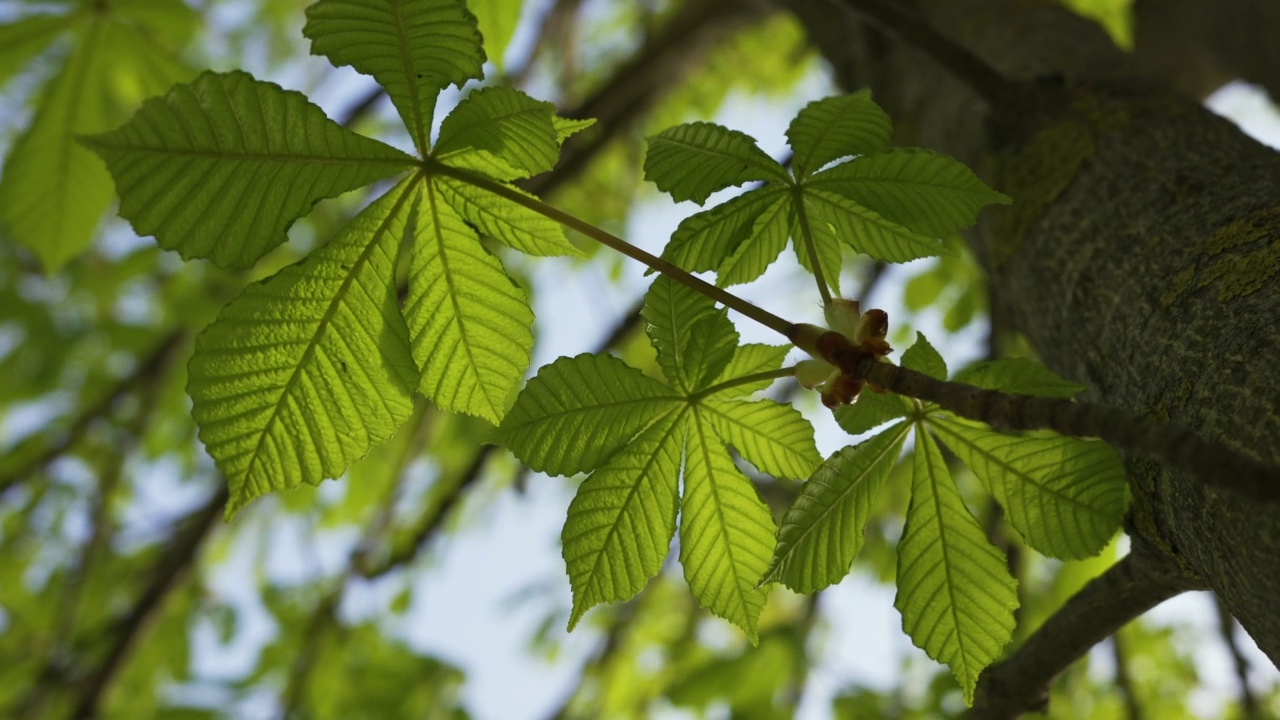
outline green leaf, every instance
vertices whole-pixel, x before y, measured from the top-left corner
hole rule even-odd
[[[865,525],[873,514],[875,500],[899,457],[911,424],[901,423],[856,446],[849,446],[833,454],[814,472],[784,515],[779,528],[777,547],[765,581],[778,581],[799,593],[812,593],[838,582],[846,576],[854,559],[863,546]]]
[[[1044,397],[1071,398],[1084,390],[1084,386],[1063,379],[1038,362],[1024,358],[1003,358],[976,364],[958,373],[954,381],[1010,393],[1025,394]]]
[[[701,417],[709,423],[723,440],[734,447],[743,457],[761,471],[780,478],[801,479],[808,477],[822,461],[814,443],[814,429],[794,407],[766,399],[752,402],[729,399],[719,399],[714,396],[700,401]]]
[[[921,373],[938,380],[946,380],[947,368],[944,360],[934,347],[930,344],[923,333],[917,332],[917,341],[903,353],[901,360],[902,367]]]
[[[483,38],[484,49],[488,58],[500,72],[504,69],[504,55],[520,20],[523,0],[467,0],[467,6],[477,17],[478,28]]]
[[[410,414],[417,375],[409,349],[408,333],[398,307],[394,284],[395,259],[413,200],[409,180],[365,208],[335,240],[268,279],[250,285],[198,336],[189,368],[188,390],[202,441],[228,480],[230,490],[229,515],[259,495],[337,476],[372,447],[386,440]]]
[[[737,347],[731,360],[710,385],[716,385],[740,377],[779,369],[791,349],[789,345],[776,346],[754,343],[748,343]],[[717,392],[716,398],[743,397],[768,387],[775,380],[762,380],[755,383],[739,385]]]
[[[100,131],[108,127],[106,96],[101,90],[111,69],[106,61],[110,37],[107,23],[95,20],[81,30],[79,42],[59,73],[49,82],[38,103],[30,126],[15,140],[0,177],[0,222],[11,238],[35,253],[48,273],[56,270],[89,246],[99,222],[113,197],[110,180],[100,160],[75,142],[76,133]]]
[[[437,176],[432,179],[433,185],[438,189],[441,199],[470,224],[486,235],[512,248],[529,255],[583,257],[583,252],[569,242],[560,224],[517,203],[459,179]],[[507,186],[516,192],[528,195],[514,186]]]
[[[749,237],[740,243],[732,255],[723,261],[717,269],[717,284],[724,287],[752,281],[761,276],[786,246],[796,219],[792,203],[785,199],[780,199],[765,209],[756,219]]]
[[[980,208],[992,203],[1009,204],[1010,198],[992,190],[960,162],[934,152],[917,148],[886,149],[831,168],[806,181],[807,188],[833,192],[871,210],[884,219],[931,237],[947,236],[972,225]]]
[[[485,56],[475,18],[459,0],[321,0],[306,10],[307,21],[302,34],[312,40],[312,54],[327,56],[336,66],[351,66],[360,73],[371,76],[386,90],[421,154],[427,155],[436,99],[439,91],[450,85],[460,86],[468,80],[482,78]]]
[[[565,141],[574,135],[596,124],[596,119],[592,118],[579,119],[562,117],[557,115],[553,117],[553,123],[556,130],[558,144],[562,145]]]
[[[555,106],[548,102],[539,101],[513,88],[494,86],[473,91],[443,120],[433,154],[438,160],[454,166],[478,170],[502,181],[521,179],[552,170],[558,158],[560,141],[554,122]],[[479,162],[474,166],[468,162],[468,155],[480,155]]]
[[[837,194],[809,187],[804,193],[805,206],[813,225],[828,224],[837,237],[857,251],[886,262],[903,262],[918,258],[948,254],[952,252],[935,239],[915,232],[904,226],[888,220],[873,211]]]
[[[585,612],[596,604],[631,599],[659,571],[668,552],[676,523],[681,444],[687,427],[683,412],[670,412],[643,432],[580,486],[570,506],[562,533],[563,553],[573,592],[573,609],[567,626],[571,631]]]
[[[74,19],[73,15],[53,15],[43,14],[26,17],[12,23],[0,26],[0,87],[4,84],[22,69],[24,65],[44,50],[63,32],[69,27]]]
[[[830,97],[812,102],[800,111],[790,125],[786,133],[794,153],[792,162],[797,178],[802,179],[838,158],[853,155],[866,155],[886,148],[892,134],[892,123],[886,114],[871,100],[869,91],[864,90],[853,94]]]
[[[754,644],[758,638],[756,624],[765,601],[765,592],[757,587],[773,554],[775,525],[768,510],[749,481],[736,467],[699,407],[695,407],[690,419],[685,451],[684,491],[680,517],[680,557],[691,592],[702,607],[742,628]]]
[[[120,212],[140,234],[153,234],[162,248],[178,250],[184,258],[208,258],[221,266],[248,266],[285,240],[287,228],[321,199],[333,197],[411,168],[412,158],[380,142],[351,133],[329,119],[302,95],[238,72],[223,74],[205,73],[189,84],[174,87],[165,97],[151,100],[122,128],[84,140],[107,162],[121,197]]]
[[[847,432],[852,435],[859,435],[892,420],[905,417],[912,411],[910,400],[893,393],[880,393],[864,389],[854,404],[837,408],[834,412],[837,423]]]
[[[694,214],[681,221],[664,250],[663,257],[683,268],[695,272],[717,270],[751,234],[753,224],[766,208],[779,202],[785,202],[785,189],[767,187],[744,193],[712,208]]]
[[[1082,559],[1099,553],[1119,528],[1126,508],[1127,483],[1123,461],[1117,452],[1104,442],[1053,435],[1044,437],[1001,434],[981,425],[946,416],[932,421],[933,430],[952,452],[974,472],[1001,505],[1009,521],[1031,547],[1048,556],[1065,559]]]
[[[716,308],[713,301],[665,276],[656,277],[646,295],[643,316],[648,325],[647,332],[658,354],[658,362],[670,384],[689,394],[709,385],[732,359],[739,337],[724,310]]]
[[[442,409],[474,415],[498,424],[505,413],[509,395],[517,387],[530,361],[533,342],[531,329],[533,317],[525,292],[510,279],[499,260],[482,245],[476,233],[446,201],[437,179],[419,183],[410,264],[409,293],[403,310],[412,336],[413,356],[422,369],[420,391]]]
[[[1016,583],[1009,573],[1004,555],[989,543],[984,532],[963,503],[938,448],[926,432],[917,432],[911,500],[898,550],[897,596],[894,604],[903,617],[903,630],[932,658],[949,665],[963,691],[966,704],[970,706],[979,674],[998,656],[1011,637],[1015,624],[1014,611],[1018,605]]]
[[[507,447],[526,465],[534,470],[556,475],[570,475],[591,470],[610,458],[642,430],[681,400],[666,386],[609,355],[584,354],[571,358],[561,358],[539,370],[522,391],[497,432],[496,440]]]
[[[712,123],[696,122],[670,128],[649,139],[648,150],[644,163],[645,177],[677,201],[692,200],[701,204],[715,191],[752,181],[790,183],[790,177],[782,167],[760,148],[750,136]]]

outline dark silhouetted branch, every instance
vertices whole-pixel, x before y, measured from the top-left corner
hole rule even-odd
[[[980,677],[970,717],[979,720],[997,720],[1017,717],[1026,712],[1043,711],[1048,703],[1048,686],[1057,675],[1085,654],[1091,647],[1114,634],[1118,629],[1162,602],[1183,592],[1203,588],[1202,584],[1179,567],[1173,559],[1160,554],[1135,537],[1131,553],[1083,587],[1007,658],[987,668]]]
[[[1249,684],[1249,663],[1242,650],[1235,634],[1237,623],[1221,599],[1215,595],[1214,600],[1218,617],[1219,632],[1232,658],[1234,668],[1239,685],[1239,699],[1242,719],[1251,720],[1262,717],[1258,701]]]

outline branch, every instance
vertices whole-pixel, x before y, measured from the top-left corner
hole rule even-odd
[[[1254,695],[1248,681],[1249,663],[1241,649],[1235,635],[1236,622],[1221,598],[1215,595],[1214,600],[1218,616],[1220,634],[1232,658],[1239,685],[1241,717],[1250,720],[1262,717],[1257,699]]]
[[[122,669],[128,653],[154,612],[158,610],[167,595],[177,584],[179,578],[195,559],[199,549],[214,527],[223,510],[228,498],[226,482],[219,482],[219,489],[204,507],[189,516],[190,523],[186,528],[176,531],[169,544],[169,550],[157,563],[154,576],[127,616],[121,621],[113,642],[96,668],[89,673],[82,682],[79,698],[71,717],[82,718],[98,717],[99,711],[98,704],[104,691],[116,674]]]
[[[1125,643],[1119,631],[1110,638],[1115,666],[1115,683],[1123,699],[1127,720],[1143,720],[1144,714],[1134,688],[1128,664],[1129,660],[1125,648]]]
[[[914,13],[904,8],[903,3],[886,0],[827,0],[827,2],[845,13],[862,16],[884,31],[928,56],[944,69],[976,93],[1000,114],[1015,115],[1029,112],[1033,100],[1028,86],[1009,79],[976,54],[938,30]]]
[[[798,325],[789,340],[840,368],[843,373],[905,396],[932,402],[961,417],[985,423],[999,430],[1048,430],[1074,437],[1098,437],[1120,450],[1156,460],[1172,469],[1187,472],[1205,485],[1270,502],[1280,502],[1280,469],[1216,442],[1209,441],[1188,428],[1105,405],[1000,392],[955,382],[943,381],[884,361],[850,342],[845,336],[809,325]]]
[[[51,436],[62,434],[49,442],[44,449],[0,473],[0,494],[29,477],[38,470],[56,459],[76,444],[95,419],[109,415],[116,402],[142,384],[152,380],[161,373],[172,352],[182,341],[184,334],[180,331],[173,331],[160,340],[156,348],[129,374],[112,385],[98,401],[84,408],[64,430],[53,430],[28,440],[33,443]],[[10,457],[20,452],[25,442],[10,452]]]
[[[1159,554],[1138,538],[1134,538],[1131,553],[1084,586],[1006,659],[987,668],[980,677],[970,717],[983,720],[1014,718],[1026,712],[1045,711],[1048,700],[1048,687],[1056,676],[1081,657],[1094,645],[1115,633],[1119,628],[1166,600],[1188,590],[1202,589],[1203,585],[1179,566],[1173,558]]]

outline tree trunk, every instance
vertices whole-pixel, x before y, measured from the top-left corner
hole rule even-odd
[[[963,45],[1007,78],[1058,89],[1061,107],[995,111],[953,73],[920,51],[870,29],[849,7],[862,0],[792,0],[788,2],[849,90],[869,85],[899,127],[898,142],[934,148],[962,159],[1015,201],[1011,207],[988,209],[969,241],[989,274],[992,291],[1052,370],[1088,386],[1085,398],[1169,419],[1271,463],[1280,464],[1280,158],[1160,79],[1144,75],[1132,57],[1116,49],[1101,29],[1049,2],[1030,0],[893,0],[884,4],[915,8],[937,31]],[[1274,664],[1280,657],[1280,509],[1205,489],[1188,477],[1130,458],[1133,505],[1129,530],[1176,559],[1217,593]],[[1201,93],[1240,70],[1240,59],[1222,58],[1213,80],[1173,78],[1187,93]],[[1185,32],[1189,23],[1171,21],[1152,26],[1150,32]],[[1197,52],[1216,53],[1208,25]],[[1264,81],[1267,62],[1253,59],[1255,76]],[[1214,4],[1186,1],[1184,5],[1221,11]],[[1139,29],[1145,48],[1161,44]],[[1261,57],[1235,47],[1241,57]]]

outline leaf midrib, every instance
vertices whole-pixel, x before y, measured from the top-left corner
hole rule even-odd
[[[420,165],[419,161],[405,153],[400,157],[378,157],[364,158],[345,156],[306,155],[298,154],[278,154],[266,152],[253,152],[210,150],[198,148],[160,148],[148,146],[136,146],[124,143],[107,141],[98,136],[88,140],[88,144],[98,149],[134,153],[221,160],[319,164],[326,165],[388,165],[401,166],[407,169]]]
[[[931,423],[935,432],[948,435],[987,459],[1000,468],[1062,501],[1082,509],[1093,515],[1102,515],[1099,511],[1075,498],[1049,487],[1043,482],[1014,467],[1009,463],[997,457],[990,452],[985,450],[956,430],[951,419],[934,416]]]
[[[709,428],[704,422],[699,413],[700,406],[691,406],[695,431],[699,439],[699,449],[707,475],[706,480],[715,505],[715,521],[719,528],[719,535],[724,538],[724,551],[729,563],[734,595],[738,598],[742,611],[747,615],[743,619],[745,624],[750,624],[748,600],[739,583],[740,576],[737,563],[734,558],[733,543],[729,541],[730,533],[724,514],[724,505],[721,500],[719,487],[716,482],[711,457],[711,452],[706,435],[709,429],[716,443],[721,441],[713,428]]]
[[[280,409],[303,373],[303,369],[314,354],[327,327],[331,323],[352,283],[370,257],[373,249],[379,244],[388,227],[398,215],[405,201],[414,189],[415,182],[407,182],[404,190],[384,219],[380,223],[359,255],[350,265],[350,269],[332,298],[301,356],[272,407],[271,414],[259,435],[241,483],[249,481],[258,465],[264,441],[280,419]]]
[[[936,519],[939,542],[943,559],[942,563],[945,579],[948,604],[948,612],[953,624],[953,631],[967,677],[970,673],[968,658],[965,648],[965,635],[961,629],[961,621],[953,577],[954,570],[950,562],[950,551],[946,537],[948,532],[942,513],[942,504],[938,490],[939,480],[934,470],[931,450],[937,450],[931,439],[926,436],[927,430],[922,429],[921,442],[930,444],[925,448],[918,448],[917,452],[923,451],[923,460],[928,472],[928,481],[931,487],[931,501]]]
[[[781,555],[782,561],[777,564],[779,568],[786,563],[804,539],[808,537],[821,522],[845,499],[870,472],[878,466],[889,452],[894,449],[901,450],[901,442],[911,427],[909,423],[904,422],[880,434],[886,434],[896,431],[898,435],[897,439],[890,442],[882,453],[869,464],[858,480],[849,484],[846,490],[838,494],[836,501],[829,504],[817,517],[791,544],[787,551]]]

